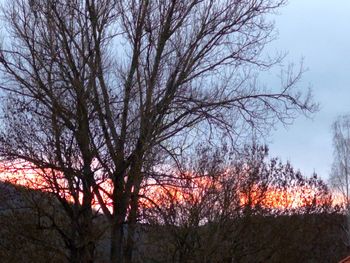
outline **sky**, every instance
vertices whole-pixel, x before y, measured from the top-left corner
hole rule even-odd
[[[314,100],[320,104],[320,110],[309,119],[302,116],[298,117],[291,126],[278,125],[275,130],[271,132],[270,137],[265,140],[270,147],[270,157],[279,157],[284,161],[290,161],[293,166],[305,175],[311,175],[314,171],[324,179],[328,178],[331,168],[333,151],[331,125],[337,116],[350,113],[350,1],[346,0],[289,0],[288,4],[280,10],[278,15],[274,18],[279,35],[277,40],[273,42],[267,50],[273,52],[277,51],[288,52],[285,62],[297,63],[304,58],[304,66],[308,69],[299,85],[306,89],[311,86],[314,96]]]
[[[285,62],[293,62],[297,63],[304,58],[304,66],[308,69],[299,85],[306,88],[311,86],[314,96],[314,100],[320,104],[320,110],[309,119],[305,117],[300,117],[295,120],[294,124],[286,128],[281,125],[277,126],[268,139],[270,151],[270,156],[279,157],[284,161],[290,161],[294,168],[298,169],[304,174],[308,176],[315,172],[324,179],[328,178],[331,168],[333,153],[331,125],[338,115],[350,114],[350,1],[344,0],[290,0],[287,6],[283,7],[275,19],[276,27],[279,33],[278,39],[274,41],[269,50],[279,50],[289,52]]]

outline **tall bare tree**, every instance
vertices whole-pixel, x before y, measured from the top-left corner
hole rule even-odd
[[[336,188],[340,193],[344,203],[348,208],[350,200],[350,137],[350,116],[341,116],[332,124],[333,139],[334,153],[334,157],[330,179],[332,186]]]
[[[82,14],[84,4],[80,2],[34,1],[9,1],[4,13],[9,31],[5,33],[0,55],[3,89],[7,94],[2,118],[5,119],[2,128],[0,149],[3,160],[24,163],[25,169],[31,168],[40,177],[39,184],[32,186],[54,193],[70,221],[70,229],[60,229],[53,216],[52,224],[65,241],[65,246],[71,252],[69,262],[93,262],[96,237],[94,232],[93,221],[96,214],[93,210],[94,188],[102,176],[95,173],[101,168],[93,164],[95,147],[92,141],[98,135],[92,127],[97,127],[94,111],[91,110],[94,96],[91,91],[93,74],[90,70],[91,57],[91,35],[85,33],[89,30],[87,10]]]
[[[0,52],[0,62],[2,74],[1,88],[6,92],[6,124],[3,129],[1,141],[1,155],[5,158],[26,160],[43,169],[58,170],[68,184],[73,179],[73,187],[68,188],[69,192],[83,194],[82,211],[90,213],[94,194],[111,224],[111,262],[123,262],[124,256],[125,224],[135,224],[140,186],[147,178],[144,173],[147,167],[162,154],[175,157],[196,140],[209,140],[217,142],[224,138],[234,141],[250,127],[263,131],[270,128],[276,121],[288,122],[301,112],[305,113],[315,110],[308,91],[303,93],[295,87],[303,71],[299,70],[294,74],[290,68],[284,76],[281,87],[266,87],[259,85],[256,73],[260,70],[267,70],[281,59],[266,59],[261,55],[264,47],[274,38],[274,26],[268,16],[285,4],[285,0],[259,0],[235,1],[193,0],[137,1],[103,0],[70,1],[16,0],[9,2],[5,12],[6,32]],[[110,193],[99,184],[108,178],[113,186]],[[101,192],[107,194],[112,202],[111,208],[102,197]]]
[[[345,211],[347,215],[347,226],[344,228],[347,232],[347,238],[346,242],[348,246],[350,243],[350,177],[350,115],[345,115],[337,118],[334,122],[332,126],[333,137],[334,157],[332,168],[330,176],[330,182],[331,186],[335,189],[339,196],[342,202],[345,207]]]

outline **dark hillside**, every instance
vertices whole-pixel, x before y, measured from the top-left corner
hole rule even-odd
[[[228,223],[221,231],[212,230],[218,226],[206,226],[201,229],[170,229],[164,226],[160,227],[155,226],[147,227],[146,241],[139,257],[147,260],[138,262],[218,262],[257,263],[255,262],[288,263],[313,262],[322,263],[337,262],[350,252],[345,244],[345,236],[344,232],[345,216],[338,214],[312,214],[314,215],[270,216],[256,216],[243,219],[239,222]],[[222,235],[221,239],[214,235]]]
[[[336,262],[348,255],[349,251],[345,243],[344,229],[346,218],[338,213],[325,213],[321,214],[270,216],[247,216],[235,221],[226,222],[225,225],[218,226],[213,223],[194,229],[182,227],[151,225],[138,225],[137,246],[134,251],[135,262],[204,262],[217,263],[221,262],[254,263],[258,262],[285,263],[313,262],[322,263]],[[55,219],[62,229],[70,230],[65,223],[65,217],[53,197],[49,194],[27,189],[9,184],[0,183],[0,252],[1,262],[67,262],[67,252],[60,236],[41,212],[38,206],[45,207]],[[95,262],[107,262],[109,249],[108,233],[97,242],[97,253]],[[107,228],[106,220],[101,216],[95,222],[98,228]]]

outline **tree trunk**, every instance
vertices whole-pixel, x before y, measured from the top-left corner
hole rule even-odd
[[[91,218],[89,218],[88,221],[84,222],[87,224],[83,227],[86,228],[83,230],[84,236],[81,237],[79,243],[80,245],[78,249],[79,254],[81,262],[87,263],[94,262],[95,254],[95,238],[93,234],[93,226]]]
[[[94,261],[94,252],[95,248],[94,244],[91,243],[84,246],[78,247],[75,246],[70,248],[70,257],[69,262],[72,263],[93,263]]]
[[[90,263],[94,262],[95,254],[95,242],[93,238],[92,223],[91,221],[80,222],[84,224],[85,224],[79,231],[78,228],[74,229],[75,233],[76,232],[75,238],[71,241],[71,245],[69,246],[70,254],[70,258],[69,262],[76,263]]]
[[[138,198],[140,187],[141,181],[141,177],[139,174],[138,179],[133,194],[131,198],[131,203],[129,215],[128,220],[128,225],[127,240],[125,252],[125,263],[131,263],[132,261],[133,253],[135,245],[135,234],[137,225],[138,211]]]
[[[128,230],[127,241],[125,251],[125,263],[131,263],[132,261],[133,252],[134,248],[135,231],[136,227],[136,223],[132,222],[128,225]]]
[[[124,232],[124,226],[122,223],[118,222],[120,220],[116,220],[112,223],[111,228],[111,242],[110,255],[110,259],[111,263],[123,263],[124,261],[124,255],[123,251],[124,247],[123,248]]]

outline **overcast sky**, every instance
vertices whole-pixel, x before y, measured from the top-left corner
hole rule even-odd
[[[279,127],[270,136],[270,155],[280,157],[285,161],[289,160],[295,168],[299,169],[306,175],[310,175],[314,170],[323,178],[328,178],[332,161],[332,135],[330,129],[332,122],[338,115],[350,113],[350,1],[342,0],[290,0],[289,4],[280,11],[280,15],[275,18],[276,26],[279,32],[279,39],[273,43],[273,48],[288,51],[287,61],[297,62],[304,57],[304,64],[308,69],[300,85],[312,87],[315,101],[320,103],[320,111],[313,116],[313,120],[300,117],[289,128]]]
[[[306,175],[310,175],[314,171],[324,178],[328,178],[332,161],[332,135],[330,129],[332,122],[338,115],[350,113],[350,1],[346,0],[289,0],[289,4],[281,9],[279,14],[275,19],[277,28],[279,32],[279,37],[268,50],[287,51],[288,55],[286,62],[298,62],[304,57],[304,64],[307,70],[300,85],[306,88],[311,85],[314,95],[314,100],[320,104],[320,111],[313,116],[313,120],[301,116],[287,129],[282,126],[277,127],[277,130],[272,132],[268,142],[270,149],[270,156],[279,157],[284,161],[290,161],[295,168],[300,170]]]

